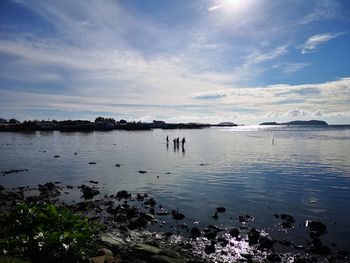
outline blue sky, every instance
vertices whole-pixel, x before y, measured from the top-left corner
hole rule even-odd
[[[285,121],[299,119],[321,119],[333,124],[350,123],[350,2],[322,0],[313,1],[293,0],[178,0],[54,1],[1,0],[0,8],[0,117],[23,119],[93,119],[98,116],[106,116],[118,119],[149,121],[156,119],[171,122],[211,122],[231,121],[236,123],[255,124],[265,121]]]

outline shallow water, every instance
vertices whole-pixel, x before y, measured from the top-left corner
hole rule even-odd
[[[288,237],[304,245],[307,236],[303,223],[307,220],[320,220],[328,226],[328,234],[321,238],[329,244],[335,243],[339,249],[350,249],[350,126],[310,127],[278,127],[247,126],[228,128],[212,128],[197,130],[109,131],[111,132],[71,133],[49,132],[17,133],[0,133],[0,170],[21,169],[28,169],[28,171],[4,176],[0,176],[0,184],[6,187],[31,186],[50,181],[61,181],[63,185],[72,185],[77,186],[89,180],[100,181],[99,187],[111,194],[123,189],[136,193],[141,192],[149,193],[169,209],[178,208],[186,215],[188,223],[199,220],[202,225],[214,223],[220,226],[238,226],[238,214],[249,214],[255,217],[253,225],[259,228],[269,227],[272,236],[284,238],[285,232],[271,228],[279,222],[272,214],[287,213],[293,215],[297,222],[295,229],[289,230]],[[185,147],[174,148],[171,140],[175,137],[186,137]],[[219,220],[215,220],[210,217],[218,206],[223,206],[227,209],[226,213],[219,214]],[[168,147],[164,141],[167,135],[171,138]],[[71,195],[66,198],[76,198],[80,195]],[[138,170],[146,170],[146,174],[140,174]],[[96,162],[95,166],[88,163]],[[118,163],[121,167],[114,167]]]

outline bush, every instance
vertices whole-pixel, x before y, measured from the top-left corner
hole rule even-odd
[[[1,220],[0,227],[0,242],[1,254],[3,254],[28,258],[33,262],[80,262],[85,260],[91,253],[94,249],[94,236],[100,228],[98,224],[91,222],[87,218],[80,215],[74,214],[65,208],[56,207],[50,204],[37,205],[19,204],[15,208],[5,212],[0,215]]]

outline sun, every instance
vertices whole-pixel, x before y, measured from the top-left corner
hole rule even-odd
[[[229,12],[233,12],[238,13],[245,12],[251,5],[253,1],[254,0],[224,0],[223,3],[224,9]]]

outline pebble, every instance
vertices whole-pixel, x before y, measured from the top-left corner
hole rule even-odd
[[[222,213],[226,211],[226,208],[224,207],[217,207],[216,210],[218,213]]]

